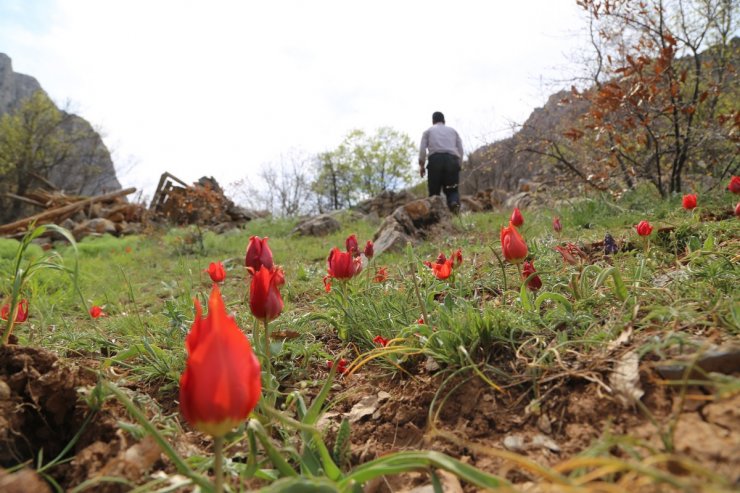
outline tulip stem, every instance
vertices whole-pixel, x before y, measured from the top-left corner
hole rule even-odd
[[[429,320],[425,304],[421,296],[420,291],[418,284],[416,265],[413,259],[410,263],[410,268],[411,276],[416,296],[421,309],[424,323],[428,325]]]
[[[223,436],[214,437],[214,493],[223,493],[223,444],[224,440]]]
[[[264,323],[264,346],[265,364],[267,371],[267,388],[271,388],[272,378],[271,355],[270,341],[269,328],[269,323],[266,318],[263,323]]]

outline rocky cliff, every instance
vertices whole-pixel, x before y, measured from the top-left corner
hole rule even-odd
[[[571,100],[569,104],[563,104],[563,100],[570,94],[564,90],[550,96],[544,107],[535,109],[519,130],[511,137],[480,147],[471,154],[468,161],[461,174],[461,190],[465,195],[488,189],[499,189],[511,192],[526,188],[526,184],[531,181],[553,185],[566,177],[551,164],[551,160],[541,155],[528,151],[544,139],[557,136],[587,110],[587,102]]]
[[[100,136],[87,121],[77,115],[69,115],[72,117],[65,120],[64,129],[68,132],[87,136],[77,141],[81,152],[76,153],[77,158],[63,163],[53,170],[47,179],[60,189],[71,194],[92,195],[121,189],[110,154]],[[13,72],[11,57],[0,52],[0,117],[17,109],[24,100],[30,97],[37,91],[44,91],[36,79],[30,76]]]

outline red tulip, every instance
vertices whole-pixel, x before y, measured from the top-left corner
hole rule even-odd
[[[89,309],[89,313],[91,317],[95,319],[106,316],[106,315],[103,311],[103,310],[100,306],[94,305]]]
[[[435,262],[433,263],[426,261],[422,263],[432,269],[434,275],[437,279],[444,280],[450,277],[452,270],[454,266],[454,262],[453,258],[447,259],[444,253],[440,253]]]
[[[734,210],[734,215],[738,217],[740,217],[740,203],[739,201]]]
[[[653,228],[648,221],[644,220],[643,220],[635,226],[636,232],[637,230],[638,235],[643,236],[648,236],[652,233],[653,229]]]
[[[727,189],[731,192],[735,194],[739,194],[740,192],[740,176],[732,176],[730,181],[728,184]]]
[[[388,274],[387,269],[386,267],[381,267],[376,270],[375,278],[374,276],[373,280],[374,282],[379,283],[385,282],[388,278]]]
[[[385,338],[380,335],[376,335],[374,339],[373,338],[373,342],[379,345],[384,347],[388,345],[389,340]]]
[[[325,291],[330,293],[331,287],[331,278],[342,279],[350,279],[359,273],[362,269],[362,261],[360,257],[354,257],[351,252],[341,252],[336,246],[331,250],[327,260],[328,268],[328,274],[324,277]]]
[[[352,254],[353,256],[359,254],[357,235],[353,234],[346,238],[345,244],[347,252]]]
[[[691,210],[697,207],[697,195],[695,194],[688,194],[683,196],[682,201],[682,207],[687,210]]]
[[[527,245],[511,221],[510,222],[507,228],[501,227],[500,238],[503,254],[506,260],[512,263],[517,264],[523,262],[528,253]]]
[[[346,359],[342,358],[337,362],[337,372],[341,374],[345,374],[347,371],[347,365],[348,363]],[[327,362],[327,368],[331,370],[333,366],[334,362],[330,360],[328,361]]]
[[[520,211],[519,208],[514,208],[510,218],[510,223],[514,225],[515,227],[519,227],[524,223],[524,219],[523,216]]]
[[[224,435],[247,418],[258,402],[261,390],[261,376],[259,363],[246,336],[240,329],[233,318],[228,316],[218,286],[214,284],[208,303],[208,316],[203,318],[200,302],[195,298],[196,317],[186,340],[187,357],[185,370],[180,378],[180,408],[183,416],[194,428],[217,437]]]
[[[28,301],[25,299],[21,299],[18,303],[15,318],[15,323],[22,323],[26,321],[28,317]],[[0,309],[0,319],[7,321],[9,317],[10,313],[10,304],[6,303]]]
[[[526,280],[529,276],[536,273],[535,266],[534,268],[533,262],[525,261],[523,265],[522,272],[522,280]],[[542,286],[542,281],[538,274],[529,279],[527,286],[530,290],[535,291],[539,290]]]
[[[559,217],[554,217],[552,221],[552,226],[554,231],[558,233],[560,233],[562,229],[562,226]]]
[[[223,282],[226,276],[225,269],[222,262],[210,262],[208,269],[205,270],[209,275],[212,281],[216,283]]]
[[[255,273],[259,271],[260,267],[264,265],[267,269],[271,269],[274,265],[272,253],[267,243],[268,237],[260,238],[256,236],[250,236],[249,243],[246,252],[245,265],[252,268]]]
[[[425,325],[425,321],[422,315],[416,322],[419,325]]]
[[[453,267],[456,268],[460,266],[462,264],[463,260],[461,249],[456,250],[451,256],[451,258],[453,261]]]
[[[249,304],[252,314],[259,320],[268,322],[277,318],[282,311],[284,304],[280,294],[280,287],[285,284],[285,280],[283,270],[279,267],[268,268],[263,265],[257,272],[253,274],[250,286],[250,297]]]
[[[371,259],[374,255],[374,245],[372,241],[368,240],[364,249],[364,254],[367,259]]]

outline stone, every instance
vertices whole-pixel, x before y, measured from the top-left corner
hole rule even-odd
[[[521,192],[507,198],[503,205],[507,208],[525,208],[532,204],[532,195],[528,192]]]
[[[308,219],[300,223],[291,231],[291,235],[296,234],[304,236],[324,236],[337,231],[342,228],[338,220],[329,214],[323,214]]]
[[[453,217],[447,206],[445,199],[439,195],[416,200],[398,208],[382,222],[379,228],[374,235],[375,252],[376,256],[385,251],[403,248],[408,242],[415,243],[427,237],[429,228],[438,224],[450,224]]]
[[[474,198],[470,196],[461,196],[461,203],[463,210],[474,212],[480,212],[486,209],[483,204]]]

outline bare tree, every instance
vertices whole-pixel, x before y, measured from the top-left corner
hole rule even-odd
[[[258,175],[257,183],[253,183],[248,177],[230,185],[236,199],[251,208],[258,210],[266,210],[276,216],[294,216],[311,212],[314,207],[313,194],[311,188],[313,163],[315,158],[299,150],[290,150],[279,157],[278,161],[263,166]]]

